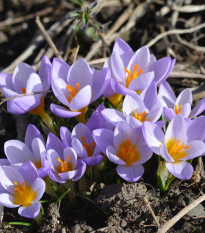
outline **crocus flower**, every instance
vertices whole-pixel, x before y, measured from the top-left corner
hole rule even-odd
[[[171,87],[168,82],[165,81],[161,83],[159,90],[159,99],[163,105],[164,107],[164,115],[168,121],[171,121],[176,115],[180,114],[184,117],[187,118],[193,118],[197,116],[202,113],[205,109],[205,99],[202,99],[191,111],[192,99],[192,93],[189,87],[184,90],[176,97]]]
[[[68,118],[73,117],[79,115],[83,116],[87,109],[88,105],[100,97],[104,92],[110,77],[109,69],[105,68],[97,72],[90,68],[85,59],[82,58],[77,60],[71,67],[67,64],[59,59],[55,58],[52,64],[52,88],[54,93],[56,97],[66,107],[58,106],[60,105],[51,104],[51,109],[53,113],[60,117],[64,117]]]
[[[75,150],[71,147],[66,147],[62,141],[53,134],[49,133],[47,140],[47,146],[46,144],[47,152],[47,157],[50,163],[51,168],[49,171],[49,177],[53,180],[59,183],[64,183],[68,180],[78,181],[83,175],[85,172],[86,168],[86,164],[81,160],[77,158],[77,154]]]
[[[4,189],[0,194],[0,204],[5,206],[11,208],[19,207],[18,212],[21,216],[29,218],[35,218],[39,213],[41,205],[39,201],[43,195],[45,190],[45,183],[42,179],[38,177],[38,172],[34,165],[29,160],[22,165],[18,169],[10,166],[2,166],[0,169],[0,182]]]
[[[25,63],[20,63],[15,69],[13,74],[4,73],[0,73],[0,86],[5,97],[10,97],[15,96],[20,94],[24,94],[36,92],[40,92],[49,90],[50,86],[50,80],[51,64],[48,58],[45,55],[42,59],[40,68],[38,74],[36,72],[32,67]],[[46,95],[40,94],[35,95],[31,95],[19,97],[7,101],[7,109],[9,113],[20,115],[18,114],[23,114],[29,112],[41,104],[42,99]]]
[[[29,124],[26,131],[25,139],[25,143],[21,141],[17,140],[10,140],[5,142],[4,146],[4,150],[9,162],[12,164],[21,164],[27,161],[32,161],[38,171],[39,177],[43,178],[48,174],[49,166],[50,168],[49,163],[46,158],[46,154],[45,143],[43,137],[39,131],[34,125],[30,124]]]
[[[72,142],[72,146],[75,150],[77,152],[78,158],[82,159],[87,165],[89,165],[93,166],[99,164],[103,159],[103,155],[100,154],[101,150],[97,147],[92,135],[92,133],[89,128],[85,125],[81,123],[78,123],[73,129],[71,136]]]
[[[93,136],[96,143],[103,153],[107,155],[108,159],[118,165],[116,169],[117,173],[124,179],[130,182],[135,182],[140,179],[140,178],[144,172],[144,167],[141,165],[151,158],[153,152],[149,149],[144,140],[141,127],[133,129],[127,122],[119,122],[115,128],[114,132],[108,129],[97,129],[93,131]]]
[[[192,131],[187,129],[187,125],[182,115],[176,115],[173,119],[169,124],[166,131],[165,135],[160,127],[155,124],[151,122],[144,122],[142,127],[145,140],[147,144],[154,153],[160,155],[165,161],[165,165],[168,171],[175,176],[180,179],[190,179],[193,173],[193,168],[191,164],[186,160],[190,160],[202,155],[205,151],[205,145],[202,141],[198,140],[194,140],[193,134],[196,133],[201,134],[201,132]],[[191,125],[188,126],[191,127]]]
[[[101,103],[95,110],[92,114],[90,118],[88,119],[86,124],[91,131],[95,130],[93,129],[105,128],[109,129],[114,130],[114,127],[112,123],[110,123],[104,119],[103,114],[102,116],[102,112],[105,108]]]
[[[149,121],[156,122],[160,117],[162,113],[163,108],[162,105],[158,99],[157,94],[157,89],[155,83],[153,82],[150,86],[143,91],[139,96],[135,93],[129,94],[125,96],[122,107],[122,112],[119,111],[115,109],[104,109],[102,112],[102,116],[110,123],[116,126],[118,122],[123,121],[128,121],[133,127],[137,127],[141,125],[145,121]]]
[[[41,59],[41,64],[38,73],[30,66],[25,63],[20,63],[15,69],[13,74],[4,73],[0,73],[0,87],[5,97],[9,98],[10,97],[19,95],[32,93],[39,92],[45,92],[40,94],[20,96],[7,101],[7,111],[13,114],[20,115],[28,112],[32,114],[37,115],[41,118],[48,127],[53,131],[53,126],[52,121],[48,114],[44,111],[44,101],[46,94],[50,87],[51,83],[51,63],[49,59],[45,56]]]
[[[126,42],[119,38],[115,42],[111,56],[108,60],[104,66],[108,66],[111,71],[111,76],[110,83],[109,87],[104,94],[106,97],[110,97],[112,95],[116,93],[123,95],[130,93],[143,90],[150,85],[153,80],[158,85],[167,78],[169,74],[172,70],[175,64],[175,59],[171,59],[170,57],[166,57],[156,60],[155,56],[149,52],[149,50],[146,46],[142,47],[135,52],[134,52]]]

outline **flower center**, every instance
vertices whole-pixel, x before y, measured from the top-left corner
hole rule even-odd
[[[56,171],[59,173],[61,173],[71,171],[73,170],[73,164],[71,162],[67,162],[70,160],[71,156],[69,154],[66,160],[66,161],[63,162],[60,158],[59,156],[58,161],[58,162],[62,163],[56,167]]]
[[[182,105],[180,105],[179,109],[177,104],[175,104],[174,110],[176,114],[181,114]]]
[[[86,151],[88,155],[88,157],[91,157],[93,155],[94,147],[96,144],[94,141],[92,144],[87,144],[85,140],[85,138],[83,135],[81,138],[83,142],[83,144],[82,144]]]
[[[127,89],[129,85],[132,80],[138,77],[139,74],[142,73],[142,69],[140,68],[141,69],[137,69],[140,67],[136,64],[135,63],[133,72],[132,74],[131,69],[128,70],[126,66],[125,70],[127,74],[126,83],[126,84]]]
[[[190,149],[189,148],[188,144],[186,147],[183,143],[180,143],[180,139],[176,140],[172,138],[170,139],[169,139],[166,145],[168,152],[174,160],[178,160],[184,158],[187,154],[187,153],[186,149]]]
[[[35,161],[33,162],[36,168],[39,169],[43,166],[42,165],[41,160],[37,161]]]
[[[126,140],[121,142],[121,143],[118,149],[117,155],[119,158],[125,162],[126,162],[127,166],[130,166],[134,163],[140,159],[140,154],[138,150],[136,148],[137,145],[132,145],[132,144],[129,139]]]
[[[142,122],[144,122],[146,119],[147,114],[145,110],[143,113],[137,113],[136,110],[132,110],[134,111],[134,117],[138,120]]]
[[[76,83],[76,87],[74,86],[68,85],[66,86],[70,93],[69,97],[67,98],[70,103],[71,101],[79,91],[79,88],[80,84],[78,83]]]
[[[25,181],[21,184],[23,185],[18,184],[15,180],[14,185],[15,185],[13,197],[14,197],[14,199],[13,203],[16,205],[21,205],[26,206],[30,205],[32,201],[36,198],[36,192],[32,190],[30,186],[28,185],[26,185]]]

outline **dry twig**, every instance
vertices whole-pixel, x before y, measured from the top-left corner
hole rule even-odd
[[[152,216],[157,224],[158,227],[160,227],[159,221],[158,220],[156,216],[149,203],[149,202],[145,196],[144,199],[143,199],[147,206]]]
[[[205,27],[205,23],[201,23],[203,24],[200,24],[194,27],[187,29],[175,29],[171,30],[161,33],[158,35],[148,43],[146,45],[147,47],[151,47],[152,46],[157,42],[164,37],[168,35],[177,34],[186,34],[194,32],[201,29]]]
[[[202,195],[202,196],[197,199],[193,202],[178,213],[178,214],[168,221],[158,229],[157,233],[164,233],[166,232],[177,222],[185,215],[191,210],[199,204],[205,200],[205,194]]]
[[[55,45],[51,38],[45,29],[43,25],[40,20],[39,16],[36,17],[36,22],[39,28],[45,37],[48,43],[52,49],[53,49],[54,53],[58,58],[63,59]]]

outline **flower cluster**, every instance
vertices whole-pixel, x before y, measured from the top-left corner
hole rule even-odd
[[[41,205],[39,201],[45,192],[50,193],[49,189],[51,185],[55,184],[59,187],[73,188],[73,183],[81,179],[92,179],[95,174],[112,166],[120,177],[129,182],[135,182],[140,179],[144,172],[143,164],[153,157],[158,157],[159,164],[158,175],[161,168],[166,169],[171,175],[180,179],[190,179],[193,173],[192,159],[205,154],[205,116],[196,117],[205,110],[205,101],[201,100],[191,111],[192,99],[191,90],[187,88],[176,97],[172,89],[166,80],[175,65],[175,59],[165,57],[158,60],[149,51],[147,47],[143,47],[134,52],[126,42],[119,38],[115,42],[112,53],[101,70],[96,70],[88,65],[85,59],[80,58],[70,66],[65,62],[55,57],[51,63],[47,57],[43,57],[38,74],[29,65],[22,63],[17,66],[13,74],[0,73],[0,87],[5,97],[13,97],[8,100],[7,105],[8,112],[18,115],[28,113],[36,115],[42,120],[49,131],[48,135],[43,134],[32,124],[28,125],[25,136],[25,142],[17,140],[9,140],[4,145],[5,154],[7,158],[0,160],[0,204],[12,208],[19,206],[18,213],[24,217],[35,218],[39,213]],[[50,111],[58,117],[51,117],[45,110],[44,101],[47,91],[51,88],[57,102],[50,104]],[[65,125],[61,125],[56,119],[67,118]]]

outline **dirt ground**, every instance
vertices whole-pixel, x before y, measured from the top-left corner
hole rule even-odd
[[[157,57],[170,56],[176,59],[176,65],[168,80],[177,94],[186,87],[192,88],[195,103],[205,96],[204,82],[205,78],[205,5],[203,0],[145,0],[115,0],[99,1],[91,16],[88,26],[92,26],[96,19],[102,27],[93,37],[88,35],[84,27],[78,33],[74,33],[73,26],[76,22],[69,18],[71,12],[77,9],[76,5],[67,0],[0,0],[0,72],[12,72],[18,63],[25,62],[38,69],[42,55],[46,54],[51,59],[56,56],[60,56],[70,64],[74,61],[75,57],[85,57],[90,64],[96,68],[102,67],[104,61],[110,54],[114,42],[117,37],[124,39],[135,50],[146,44]],[[204,181],[197,163],[194,162],[195,172],[190,181],[180,181],[176,179],[166,194],[161,194],[157,186],[155,174],[155,169],[146,172],[139,182],[131,184],[124,182],[115,185],[110,181],[98,182],[87,199],[80,194],[72,202],[66,196],[57,206],[53,201],[43,204],[45,213],[43,220],[38,227],[32,220],[23,218],[17,214],[17,209],[5,209],[3,222],[0,227],[0,233],[17,232],[39,232],[43,233],[57,232],[61,233],[70,232],[78,233],[83,232],[147,232],[157,232],[158,226],[153,214],[153,212],[160,226],[164,224],[205,192]],[[3,147],[4,142],[11,139],[23,140],[28,122],[40,127],[36,119],[29,115],[19,116],[13,116],[6,112],[6,102],[0,106],[0,157],[5,158]],[[205,232],[205,203],[202,202],[180,219],[168,232]],[[41,21],[57,48],[57,54],[45,39],[35,20],[38,15]],[[29,222],[31,226],[22,226],[7,224],[11,222]],[[85,1],[84,8],[88,6],[92,1]],[[44,195],[43,200],[49,200],[49,196]],[[151,159],[154,168],[155,160]],[[106,58],[102,61],[97,60]]]

